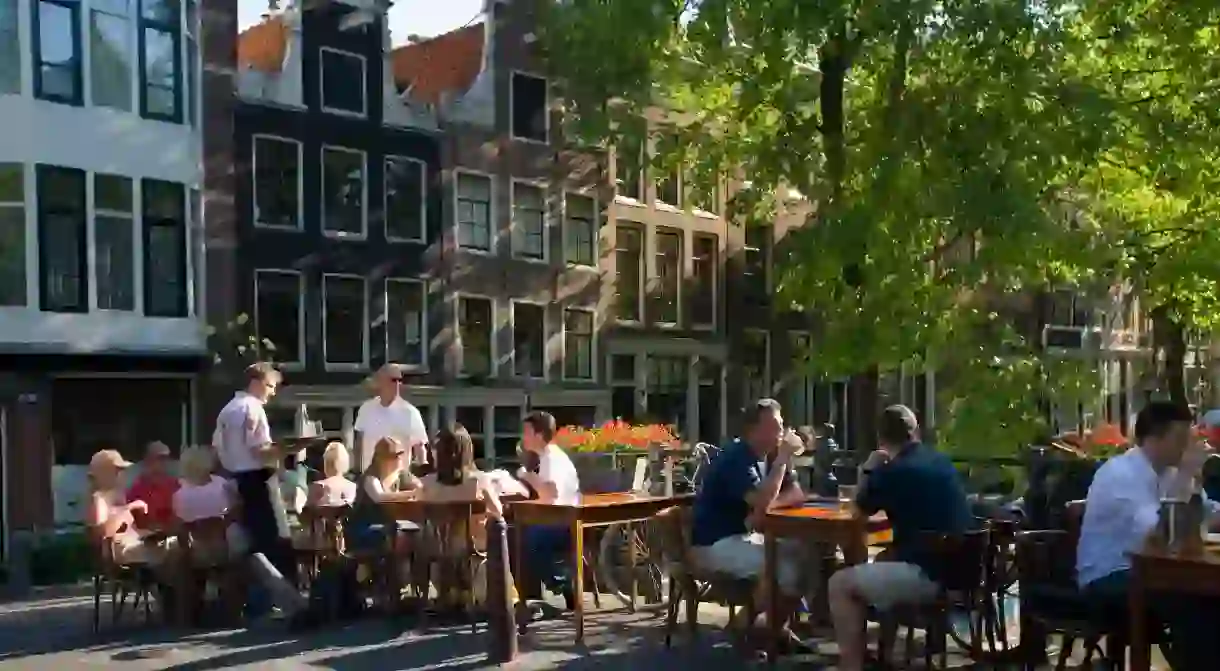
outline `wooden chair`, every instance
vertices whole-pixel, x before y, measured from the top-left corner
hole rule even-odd
[[[692,639],[697,635],[698,604],[702,601],[719,600],[728,604],[731,622],[738,607],[753,609],[753,597],[755,582],[712,572],[701,571],[693,560],[691,549],[691,533],[692,511],[687,506],[674,506],[657,513],[654,519],[661,542],[661,550],[669,575],[669,594],[665,641],[666,648],[671,647],[673,633],[676,629],[680,609],[685,603],[688,629]]]
[[[345,554],[344,523],[351,510],[350,506],[305,506],[298,517],[305,533],[303,541],[293,545],[303,569],[300,573],[303,581],[311,582],[316,579],[322,565],[329,561],[336,561]],[[301,585],[302,589],[309,585]]]
[[[177,533],[179,568],[178,579],[180,586],[178,597],[179,621],[183,623],[197,622],[202,613],[203,599],[208,583],[215,584],[219,593],[219,600],[226,617],[234,621],[239,620],[245,594],[241,563],[234,558],[228,539],[228,531],[232,521],[227,517],[211,517],[183,523]]]
[[[985,562],[984,586],[988,596],[986,617],[984,623],[989,646],[992,652],[1006,651],[1010,649],[1007,626],[1007,601],[1015,595],[1013,589],[1016,583],[1015,548],[1016,535],[1019,529],[1019,524],[1016,520],[998,519],[988,519],[984,521],[989,534],[989,540]]]
[[[419,598],[417,612],[421,628],[426,618],[426,597],[429,585],[435,585],[438,599],[442,601],[451,594],[465,595],[464,611],[473,631],[477,629],[476,611],[478,607],[475,589],[478,569],[486,563],[486,550],[478,548],[474,538],[476,526],[481,528],[486,517],[483,503],[479,501],[464,502],[428,502],[420,501],[415,503],[421,513],[422,531],[420,546],[415,551],[413,578],[415,582],[414,590]]]
[[[156,582],[150,566],[139,564],[124,564],[117,561],[114,552],[113,536],[103,536],[96,528],[90,528],[87,533],[94,557],[92,582],[93,592],[93,610],[92,629],[95,634],[100,633],[102,595],[108,588],[110,595],[112,624],[117,624],[124,610],[128,594],[133,595],[132,609],[137,610],[143,605],[145,624],[152,621],[151,604],[151,589]]]

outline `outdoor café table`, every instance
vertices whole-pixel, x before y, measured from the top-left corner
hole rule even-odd
[[[1177,592],[1220,597],[1220,545],[1207,543],[1202,546],[1175,553],[1159,548],[1149,547],[1132,555],[1132,577],[1129,594],[1130,640],[1130,671],[1149,671],[1151,663],[1151,648],[1147,627],[1147,596],[1149,592]]]
[[[530,500],[512,502],[509,507],[509,515],[516,530],[514,537],[514,564],[523,568],[522,539],[524,528],[530,526],[567,526],[571,531],[572,544],[571,551],[575,613],[576,643],[581,644],[584,638],[584,616],[583,593],[584,586],[583,537],[585,528],[637,522],[649,519],[662,510],[672,506],[689,504],[693,499],[693,495],[656,496],[623,492],[624,493],[582,494],[577,505],[561,505]],[[519,593],[525,593],[522,577],[523,570],[519,569],[514,575]],[[633,569],[632,594],[633,603],[636,589]],[[628,552],[630,559],[634,570],[634,552]]]
[[[887,518],[882,512],[867,518],[859,514],[853,506],[827,501],[816,500],[799,506],[772,510],[766,516],[760,530],[764,535],[765,559],[764,575],[768,581],[769,595],[778,593],[778,554],[777,541],[783,537],[840,546],[847,567],[868,561],[868,546],[889,543],[892,539],[892,532]],[[782,619],[776,599],[769,599],[767,618],[768,630],[768,660],[770,665],[776,665]]]

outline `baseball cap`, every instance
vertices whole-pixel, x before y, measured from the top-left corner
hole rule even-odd
[[[171,456],[171,450],[167,445],[160,441],[153,441],[146,446],[145,455],[146,458],[165,458]]]
[[[132,463],[124,458],[118,451],[110,449],[105,449],[97,452],[92,456],[89,465],[89,470],[94,471],[106,467],[120,469],[124,469],[132,466]]]

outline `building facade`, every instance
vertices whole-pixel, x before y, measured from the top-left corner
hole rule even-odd
[[[191,442],[197,373],[205,357],[205,336],[200,321],[202,240],[198,234],[201,173],[198,2],[86,0],[78,2],[0,0],[0,121],[8,131],[0,134],[0,434],[5,532],[79,520],[84,464],[95,449],[116,447],[132,458],[152,439],[178,446]]]

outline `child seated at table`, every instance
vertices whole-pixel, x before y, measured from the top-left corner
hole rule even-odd
[[[324,478],[316,481],[310,485],[306,505],[311,506],[341,506],[354,504],[357,491],[357,484],[346,477],[350,464],[350,453],[344,444],[336,441],[328,444],[322,456],[322,465]]]

